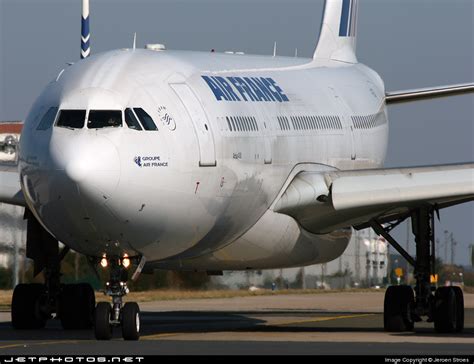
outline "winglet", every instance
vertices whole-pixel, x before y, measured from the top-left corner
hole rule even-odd
[[[351,63],[357,63],[356,52],[356,40],[357,22],[358,0],[326,0],[325,5],[319,40],[312,59],[323,59]]]
[[[89,0],[82,0],[82,8],[81,31],[81,59],[87,58],[91,54],[90,45],[90,35],[89,12]]]

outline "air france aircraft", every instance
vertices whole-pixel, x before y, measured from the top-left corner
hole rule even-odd
[[[385,292],[384,325],[386,331],[408,331],[421,319],[432,321],[437,332],[460,332],[463,328],[463,292],[457,287],[432,288],[429,275],[434,274],[434,222],[439,210],[474,200],[473,163],[388,169],[384,168],[389,130],[387,105],[418,100],[474,92],[474,83],[387,93],[380,75],[356,60],[357,0],[326,0],[318,45],[311,59],[203,52],[171,51],[158,46],[116,50],[90,56],[89,0],[83,0],[82,59],[59,73],[33,104],[22,131],[18,168],[1,168],[0,202],[24,206],[27,223],[27,257],[33,259],[36,273],[44,272],[45,284],[19,284],[12,297],[12,324],[15,329],[43,328],[48,319],[57,316],[65,329],[94,328],[96,339],[109,340],[114,327],[121,327],[124,340],[137,340],[140,335],[140,310],[136,302],[123,304],[122,299],[128,292],[127,282],[143,272],[160,269],[213,272],[296,267],[327,262],[341,256],[348,244],[352,229],[372,228],[394,246],[415,268],[416,286],[392,286]],[[113,301],[95,304],[93,289],[87,284],[61,284],[60,265],[69,248],[85,255],[96,268],[107,267],[111,274],[105,286]],[[406,219],[411,219],[416,243],[416,257],[407,254],[390,234],[390,230]]]

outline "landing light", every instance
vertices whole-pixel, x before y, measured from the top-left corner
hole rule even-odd
[[[124,268],[128,268],[130,266],[131,262],[129,256],[125,254],[123,259],[122,260],[122,264]]]
[[[108,266],[108,262],[105,256],[101,259],[100,264],[103,268],[106,268]]]

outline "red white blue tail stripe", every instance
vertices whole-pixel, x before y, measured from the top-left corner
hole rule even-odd
[[[90,54],[90,37],[89,14],[89,0],[82,0],[82,6],[81,39],[81,59],[87,58]]]

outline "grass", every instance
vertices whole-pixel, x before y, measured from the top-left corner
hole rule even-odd
[[[259,296],[278,295],[311,294],[320,294],[339,293],[343,292],[347,293],[374,292],[384,292],[384,289],[356,289],[334,290],[328,290],[308,289],[304,290],[298,289],[272,291],[267,289],[261,289],[256,291],[242,290],[156,290],[136,292],[129,293],[126,297],[126,301],[146,302],[155,301],[162,301],[196,299],[216,299]],[[11,304],[12,290],[0,290],[0,309],[4,310],[9,309]],[[96,300],[109,302],[110,298],[106,296],[101,292],[96,292]],[[465,287],[464,292],[474,294],[474,287]]]
[[[256,291],[242,290],[157,290],[130,292],[126,297],[126,301],[145,302],[167,300],[165,301],[176,300],[199,299],[217,299],[243,297],[278,295],[305,294],[321,294],[341,292],[374,292],[383,290],[367,289],[328,290],[307,289],[305,290],[297,289],[272,291],[267,289],[261,289]],[[8,309],[11,304],[12,290],[0,290],[0,309]],[[110,298],[106,296],[101,292],[96,292],[96,299],[98,302],[103,301],[109,302]]]
[[[220,299],[225,298],[248,297],[257,296],[280,295],[303,294],[318,294],[342,292],[373,292],[381,290],[367,289],[328,290],[308,289],[304,290],[298,289],[272,291],[268,289],[260,289],[256,291],[242,290],[157,290],[138,292],[132,292],[127,295],[127,301],[146,302],[152,301],[198,299]],[[96,298],[101,301],[105,301],[109,299],[102,293],[98,292],[96,294]]]

